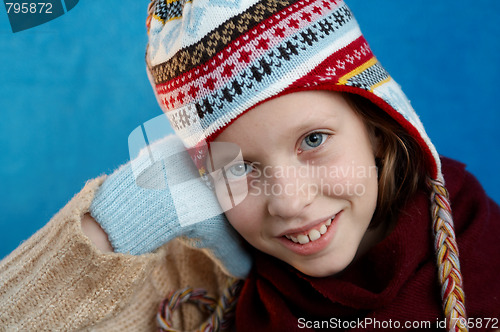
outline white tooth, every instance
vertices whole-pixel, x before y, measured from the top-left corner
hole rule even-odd
[[[290,240],[291,239],[289,235],[285,235],[286,238]]]
[[[290,236],[291,240],[296,243],[298,243],[299,242],[297,238],[293,236]]]
[[[320,238],[321,236],[320,232],[317,230],[314,229],[310,231],[309,234],[308,234],[311,241],[314,241]]]
[[[309,239],[307,235],[306,235],[301,234],[297,236],[297,239],[300,244],[305,244],[309,243],[310,240]]]
[[[330,226],[333,219],[332,217],[331,219],[330,219],[326,222],[326,226]]]
[[[323,225],[321,226],[319,231],[321,235],[325,234],[327,230],[327,229],[326,225]]]

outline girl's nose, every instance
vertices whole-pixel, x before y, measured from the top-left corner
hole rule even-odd
[[[276,217],[283,219],[292,219],[300,215],[312,202],[317,193],[312,190],[311,186],[305,178],[295,177],[274,177],[268,186],[267,208],[270,215]]]

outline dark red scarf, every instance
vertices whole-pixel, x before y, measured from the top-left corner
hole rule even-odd
[[[339,277],[315,278],[304,275],[288,265],[268,255],[261,253],[255,253],[255,266],[245,284],[237,306],[236,319],[237,331],[307,331],[306,322],[329,321],[333,326],[368,317],[379,323],[393,321],[428,321],[436,324],[437,319],[443,320],[439,287],[432,240],[429,204],[429,195],[423,192],[416,195],[400,215],[396,227],[389,236],[349,267]],[[481,186],[471,174],[465,171],[465,166],[449,159],[443,158],[443,172],[450,195],[458,243],[466,297],[466,306],[469,317],[480,318],[500,318],[500,207],[488,198]],[[360,325],[358,330],[372,330],[373,326]]]

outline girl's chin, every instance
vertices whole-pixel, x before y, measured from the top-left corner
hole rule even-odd
[[[299,268],[295,267],[297,270],[306,275],[312,277],[320,278],[334,276],[344,270],[344,268],[340,269],[321,269]]]
[[[337,260],[335,264],[329,264],[333,259],[329,260],[321,259],[316,262],[310,262],[312,261],[302,263],[300,262],[293,262],[293,264],[289,263],[291,265],[297,270],[306,275],[313,277],[319,277],[317,278],[333,276],[340,273],[345,270],[352,260],[346,259],[344,256],[343,263]]]

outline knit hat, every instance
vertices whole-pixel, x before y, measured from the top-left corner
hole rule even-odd
[[[442,287],[443,306],[449,329],[459,328],[456,318],[465,318],[464,297],[456,242],[448,195],[444,185],[438,153],[428,137],[421,122],[400,87],[375,58],[349,8],[340,0],[267,0],[263,1],[247,0],[151,0],[147,24],[149,39],[146,55],[148,73],[160,106],[169,119],[173,128],[188,149],[195,151],[197,161],[202,160],[206,153],[206,145],[237,118],[255,106],[272,98],[296,91],[319,89],[348,92],[360,95],[368,99],[392,117],[416,139],[424,152],[432,189],[432,215],[439,276]]]

